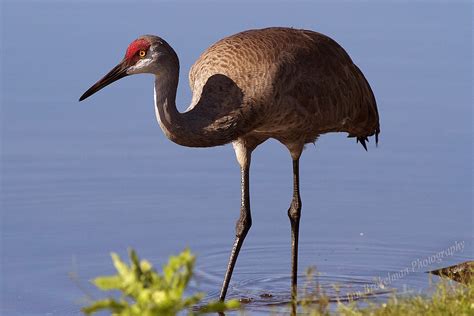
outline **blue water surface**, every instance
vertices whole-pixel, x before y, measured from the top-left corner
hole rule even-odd
[[[158,267],[170,256],[189,246],[197,255],[196,279],[191,288],[208,293],[208,300],[217,298],[234,235],[234,224],[239,212],[240,186],[239,169],[231,146],[203,149],[182,148],[166,139],[155,120],[153,104],[153,78],[147,74],[124,79],[79,104],[78,97],[121,59],[128,43],[143,33],[158,34],[176,49],[181,61],[181,78],[177,102],[182,112],[192,99],[187,82],[187,71],[203,50],[219,38],[247,29],[274,26],[288,26],[315,30],[333,37],[346,49],[368,78],[378,101],[382,131],[378,148],[371,141],[368,152],[343,134],[325,135],[306,149],[301,159],[302,221],[300,232],[300,276],[303,283],[305,267],[317,266],[320,284],[335,298],[332,284],[339,284],[343,292],[355,291],[386,277],[388,290],[426,292],[430,283],[425,271],[473,259],[472,160],[473,131],[472,100],[472,2],[225,2],[3,1],[1,9],[1,264],[0,315],[78,315],[86,293],[102,297],[87,280],[113,271],[108,252],[115,251],[125,257],[127,247],[132,247]],[[228,297],[252,299],[246,309],[253,315],[285,310],[272,305],[288,301],[290,278],[290,227],[286,212],[292,195],[291,159],[286,149],[275,141],[268,141],[254,152],[251,173],[251,193],[253,225],[239,257]],[[433,261],[427,259],[455,245],[456,250]],[[393,280],[394,274],[409,267],[411,272]],[[71,281],[70,272],[80,277]]]

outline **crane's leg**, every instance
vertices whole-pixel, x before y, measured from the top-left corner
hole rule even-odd
[[[241,203],[240,216],[236,224],[236,238],[231,252],[229,261],[220,294],[220,300],[223,301],[226,295],[228,287],[237,258],[245,238],[251,226],[252,222],[250,209],[249,188],[249,179],[250,157],[251,151],[242,146],[234,145],[238,160],[241,167]]]
[[[297,279],[298,257],[298,246],[299,228],[301,209],[302,205],[299,190],[299,156],[297,159],[293,159],[293,198],[290,206],[288,211],[288,215],[290,220],[291,226],[292,257],[292,278],[291,276],[292,286],[291,292],[292,300],[295,304],[297,293]]]

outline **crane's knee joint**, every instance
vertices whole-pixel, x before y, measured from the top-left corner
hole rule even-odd
[[[240,238],[240,237],[244,237],[248,232],[249,231],[252,224],[252,220],[250,215],[245,215],[244,213],[244,215],[240,217],[236,224],[236,236]]]
[[[301,214],[301,210],[302,204],[300,199],[298,198],[294,198],[288,210],[288,216],[291,222],[299,222],[299,221]]]

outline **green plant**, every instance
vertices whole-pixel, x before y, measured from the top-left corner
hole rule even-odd
[[[440,280],[436,287],[435,293],[431,296],[420,295],[408,296],[399,296],[393,295],[386,303],[378,304],[370,303],[366,308],[359,308],[355,302],[348,304],[339,304],[338,311],[339,315],[356,316],[411,316],[426,315],[430,316],[445,315],[462,316],[474,315],[474,284],[466,286],[445,281],[446,280]]]
[[[81,310],[88,315],[101,311],[106,310],[117,316],[130,316],[134,315],[147,316],[164,315],[162,316],[175,315],[181,310],[188,309],[190,314],[194,315],[206,312],[219,312],[229,309],[239,308],[239,302],[235,300],[224,302],[215,301],[202,305],[194,311],[190,309],[201,301],[205,294],[197,293],[184,298],[184,292],[192,277],[195,260],[195,256],[187,249],[177,256],[171,256],[168,263],[164,266],[162,274],[158,273],[147,260],[140,260],[133,248],[129,252],[130,266],[123,262],[116,253],[111,254],[114,265],[117,271],[116,275],[96,277],[92,282],[100,289],[105,291],[114,290],[120,291],[122,296],[118,299],[110,298],[95,301],[90,305]]]
[[[341,315],[346,316],[410,316],[427,315],[431,316],[444,315],[474,315],[474,282],[465,282],[468,284],[461,284],[443,279],[438,280],[431,295],[421,294],[400,295],[393,292],[388,300],[383,303],[375,303],[370,300],[371,295],[360,296],[356,299],[351,299],[351,296],[340,298],[335,311],[331,311],[329,303],[329,298],[320,288],[318,283],[314,281],[314,269],[308,269],[307,274],[307,279],[301,306],[304,313],[308,315],[315,316]],[[474,264],[463,264],[464,268],[462,280],[472,280],[472,275],[474,275]],[[450,276],[450,271],[443,269],[444,273],[441,275]],[[460,275],[458,265],[455,277],[459,278]]]
[[[330,316],[330,311],[329,307],[330,302],[329,298],[318,282],[317,276],[320,274],[316,272],[316,267],[312,266],[307,268],[306,273],[306,281],[304,285],[302,298],[300,304],[305,312],[306,311],[317,313],[314,315],[323,316]],[[291,303],[294,304],[294,302]]]

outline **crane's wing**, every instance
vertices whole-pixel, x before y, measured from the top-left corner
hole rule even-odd
[[[293,52],[290,60],[281,62],[276,76],[280,84],[280,90],[296,99],[300,105],[306,109],[310,116],[314,118],[314,124],[320,134],[328,132],[347,132],[350,137],[354,137],[367,150],[366,142],[369,136],[375,135],[377,141],[380,130],[378,113],[376,101],[370,85],[361,71],[353,62],[347,53],[340,45],[330,38],[322,34],[310,31],[300,31],[312,39]]]
[[[207,131],[214,135],[219,134],[222,138],[227,143],[252,130],[254,123],[252,119],[256,117],[252,112],[252,107],[248,105],[244,95],[239,86],[231,79],[225,75],[221,74],[214,74],[208,78],[202,89],[200,94],[194,91],[193,103],[183,114],[191,123],[196,130]]]

